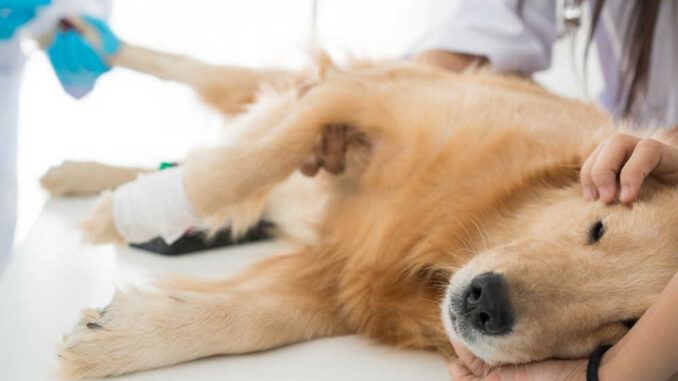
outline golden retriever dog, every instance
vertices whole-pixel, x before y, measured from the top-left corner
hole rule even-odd
[[[520,363],[551,358],[587,357],[598,345],[616,343],[649,306],[678,269],[678,189],[648,179],[636,201],[628,205],[584,201],[577,171],[594,148],[606,139],[617,139],[625,128],[595,106],[559,97],[526,80],[476,70],[457,74],[409,61],[352,64],[339,68],[320,54],[315,69],[298,73],[215,66],[126,44],[111,63],[191,85],[207,104],[234,118],[228,122],[234,134],[230,143],[197,149],[182,162],[186,172],[184,185],[191,204],[202,218],[218,223],[227,219],[239,232],[265,215],[280,227],[281,234],[296,241],[296,250],[267,259],[230,280],[174,279],[158,283],[155,290],[118,292],[106,308],[84,310],[82,320],[64,339],[59,354],[63,378],[104,377],[164,366],[217,354],[242,354],[332,335],[361,334],[391,345],[437,351],[453,357],[450,338],[460,342],[489,364]],[[83,225],[87,239],[94,242],[122,242],[112,218],[112,197],[106,193]],[[106,185],[130,180],[138,170],[130,169]],[[322,161],[338,151],[344,159]],[[61,187],[62,194],[78,191]],[[52,176],[51,185],[64,182]],[[648,138],[639,144],[656,144]]]

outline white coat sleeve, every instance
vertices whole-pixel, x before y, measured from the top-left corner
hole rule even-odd
[[[20,39],[14,37],[7,40],[0,41],[0,76],[6,76],[16,72],[17,74],[22,66],[25,58],[21,53]],[[0,98],[2,98],[2,94],[0,94]]]
[[[460,53],[485,56],[495,70],[502,72],[515,72],[527,74],[548,68],[551,60],[551,46],[558,36],[558,30],[556,16],[556,1],[547,0],[461,0],[457,9],[439,26],[431,29],[412,49],[412,56],[430,50],[443,50]]]
[[[64,16],[85,14],[97,18],[106,19],[110,16],[112,4],[112,0],[53,0],[51,5],[39,10],[37,15],[30,23],[26,25],[24,33],[33,38],[37,38],[51,31],[56,25],[59,19]]]

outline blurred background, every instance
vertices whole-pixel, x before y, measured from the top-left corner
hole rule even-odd
[[[403,58],[428,30],[439,23],[457,4],[452,0],[246,0],[182,0],[115,0],[110,24],[114,32],[125,41],[161,50],[189,55],[209,62],[252,67],[271,67],[300,68],[308,63],[303,50],[313,39],[339,61],[350,55],[362,58]],[[19,130],[19,197],[16,245],[20,245],[38,216],[48,196],[39,187],[39,177],[51,166],[66,160],[92,160],[111,164],[156,167],[160,161],[178,160],[193,146],[211,142],[223,125],[222,119],[201,104],[189,89],[181,85],[162,81],[118,67],[100,79],[95,90],[79,102],[64,94],[45,55],[33,46],[25,46],[31,53],[25,72],[20,101]],[[581,54],[587,26],[583,26],[580,31],[559,41],[555,48],[552,67],[534,77],[543,85],[563,95],[591,100],[601,87],[600,70],[595,51],[589,59],[587,82],[582,79]]]

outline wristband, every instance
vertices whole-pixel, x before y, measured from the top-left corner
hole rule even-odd
[[[599,381],[598,372],[601,360],[606,351],[610,349],[612,345],[603,345],[598,347],[589,358],[589,361],[587,365],[586,380],[589,381]]]

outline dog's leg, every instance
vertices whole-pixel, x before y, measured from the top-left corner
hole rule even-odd
[[[346,190],[354,186],[371,160],[372,145],[376,142],[384,142],[389,148],[385,152],[383,161],[389,162],[399,147],[392,143],[398,135],[396,127],[382,128],[386,123],[395,124],[388,116],[381,102],[383,94],[371,91],[356,82],[337,83],[331,85],[323,84],[311,90],[300,99],[294,99],[285,110],[277,110],[261,120],[254,122],[256,133],[242,135],[235,144],[202,149],[191,155],[183,162],[184,172],[182,182],[187,200],[196,216],[206,221],[220,222],[230,218],[234,221],[242,220],[243,215],[252,215],[267,198],[273,187],[289,177],[292,172],[304,166],[307,158],[317,152],[318,141],[323,142],[327,150],[346,149],[345,162],[330,160],[323,165],[330,172],[344,172],[337,179]],[[112,202],[102,202],[95,212],[85,223],[86,237],[93,242],[118,242],[121,238],[114,223]]]
[[[357,163],[370,153],[370,144],[378,137],[387,140],[389,131],[380,129],[384,119],[378,96],[362,89],[357,89],[352,86],[320,85],[302,98],[287,117],[270,127],[269,131],[254,141],[241,142],[238,146],[221,146],[202,149],[189,156],[185,162],[186,173],[184,182],[188,197],[196,212],[205,217],[222,217],[229,214],[229,209],[255,196],[268,193],[273,186],[289,177],[292,172],[302,167],[305,161],[314,151],[318,141],[324,136],[341,135],[343,140],[361,142],[357,145],[362,153],[361,158],[353,161]],[[345,175],[355,176],[351,163],[334,163],[331,171],[345,167]]]
[[[189,284],[175,282],[152,292],[145,292],[134,289],[126,292],[117,292],[109,306],[100,310],[84,310],[82,320],[64,340],[59,356],[61,362],[60,375],[66,378],[87,378],[108,376],[164,366],[217,354],[238,354],[257,351],[318,337],[350,333],[343,322],[336,303],[334,275],[331,266],[304,253],[271,258],[255,266],[233,280],[221,282],[193,282]]]
[[[119,51],[108,59],[109,65],[124,67],[163,79],[187,84],[195,89],[207,103],[226,114],[237,114],[244,111],[246,105],[254,101],[256,94],[263,84],[280,89],[284,89],[307,82],[304,75],[283,70],[257,70],[245,68],[213,65],[181,55],[165,53],[122,42]],[[93,27],[78,17],[67,17],[62,24],[69,28],[74,28],[90,42],[95,45],[100,44],[99,35]],[[38,42],[45,48],[51,39],[51,33],[41,37]]]
[[[40,180],[41,186],[53,196],[69,196],[92,195],[97,194],[105,190],[112,190],[123,184],[135,180],[139,174],[150,173],[151,169],[112,166],[94,162],[82,162],[66,161],[60,165],[52,167],[44,174]]]
[[[109,60],[112,65],[124,67],[151,75],[161,79],[174,81],[186,84],[195,89],[205,102],[225,114],[232,115],[245,111],[246,106],[254,101],[257,93],[262,85],[270,86],[280,90],[295,86],[303,81],[301,74],[282,70],[258,70],[239,67],[220,66],[208,64],[186,56],[164,53],[141,47],[123,43],[119,52]]]

